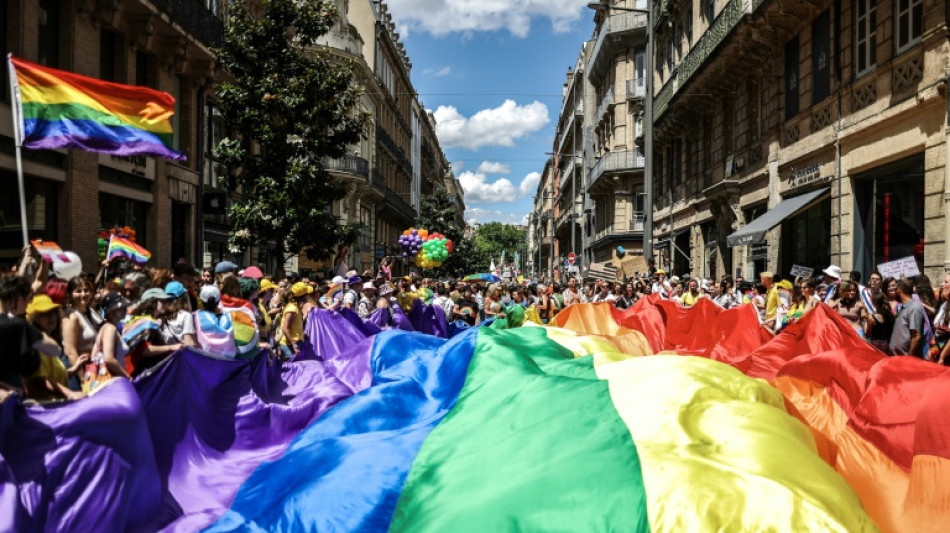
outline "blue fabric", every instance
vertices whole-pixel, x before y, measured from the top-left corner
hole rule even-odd
[[[281,459],[261,465],[241,488],[229,511],[207,531],[384,531],[388,529],[405,480],[422,443],[454,405],[464,383],[469,363],[474,353],[478,329],[473,328],[449,341],[418,333],[386,331],[376,337],[371,356],[372,386],[339,404],[298,435]],[[385,453],[380,453],[384,438]]]

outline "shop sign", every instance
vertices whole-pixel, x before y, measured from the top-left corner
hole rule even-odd
[[[789,177],[789,187],[794,188],[801,187],[813,183],[823,181],[830,181],[831,177],[829,176],[822,177],[821,174],[820,164],[815,163],[802,168],[792,171]]]

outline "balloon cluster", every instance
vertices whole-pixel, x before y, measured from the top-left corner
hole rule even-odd
[[[430,269],[440,267],[449,254],[453,252],[453,243],[442,234],[434,232],[430,234],[426,229],[409,228],[399,238],[399,243],[403,249],[403,256],[413,258],[415,265],[421,268]]]

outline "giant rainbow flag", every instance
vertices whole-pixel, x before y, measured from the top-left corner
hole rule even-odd
[[[13,400],[0,405],[0,529],[113,530],[217,531],[945,531],[950,519],[950,370],[912,358],[885,358],[870,348],[824,305],[774,338],[763,333],[750,306],[724,311],[705,301],[690,310],[649,298],[624,312],[605,304],[572,306],[548,326],[453,328],[423,305],[385,320],[365,323],[351,313],[314,312],[307,318],[312,352],[286,364],[263,355],[251,360],[220,361],[186,349],[130,383],[118,378],[88,399],[56,406],[27,406]]]
[[[173,132],[171,118],[174,113],[175,100],[170,94],[145,87],[130,86],[96,79],[36,64],[10,56],[9,60],[16,99],[20,104],[19,130],[23,147],[34,149],[74,148],[120,156],[151,155],[176,160],[185,160],[185,155],[172,149]]]

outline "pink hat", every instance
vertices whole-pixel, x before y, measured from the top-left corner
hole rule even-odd
[[[362,291],[371,290],[375,291],[377,289],[376,288],[372,282],[364,282],[362,286]]]
[[[243,277],[251,278],[259,280],[263,278],[263,274],[261,270],[256,266],[251,266],[244,269],[243,273]]]

